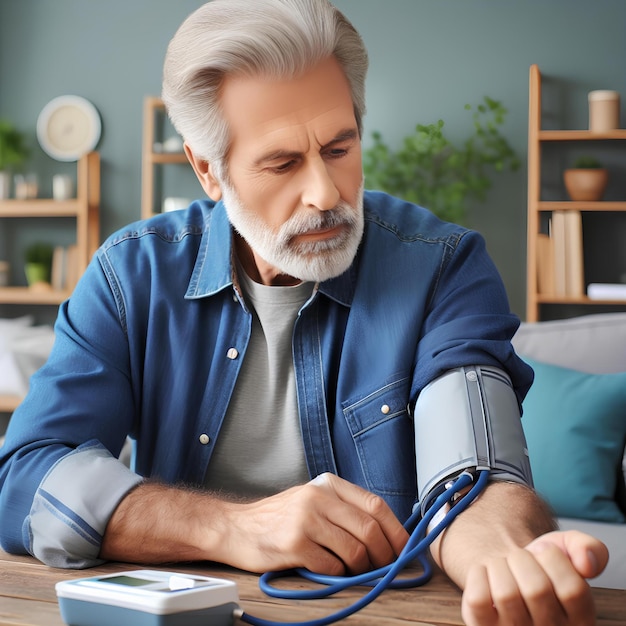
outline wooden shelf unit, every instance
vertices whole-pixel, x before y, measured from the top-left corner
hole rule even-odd
[[[157,166],[172,164],[187,164],[188,160],[184,152],[154,152],[154,146],[158,138],[156,124],[156,116],[160,114],[164,115],[165,111],[164,103],[159,97],[148,96],[144,99],[143,120],[142,172],[141,218],[146,219],[159,212],[156,208],[155,185],[155,170]]]
[[[21,396],[6,394],[0,394],[0,413],[12,413],[17,407],[22,400]]]
[[[15,287],[14,286],[0,288],[0,304],[15,304],[38,305],[59,305],[70,295],[70,291],[64,291],[49,289],[34,289],[27,287]]]
[[[75,218],[76,242],[76,263],[79,276],[84,272],[91,258],[99,246],[100,234],[99,212],[100,196],[100,156],[98,152],[92,152],[82,157],[77,163],[77,190],[76,198],[62,201],[49,199],[16,200],[12,199],[0,201],[0,220],[18,218]],[[36,306],[47,305],[58,306],[69,296],[71,292],[48,289],[37,289],[19,286],[0,287],[0,304]],[[0,412],[12,412],[22,399],[17,396],[0,394]]]
[[[539,294],[537,283],[537,241],[540,230],[541,214],[556,211],[611,212],[626,212],[626,202],[616,201],[580,202],[566,201],[542,201],[541,196],[542,154],[541,149],[543,144],[551,142],[588,142],[619,141],[626,140],[626,129],[619,129],[600,133],[587,130],[542,130],[541,74],[537,64],[530,67],[529,88],[528,184],[527,260],[527,294],[526,321],[532,322],[539,321],[541,317],[540,310],[542,304],[618,305],[626,307],[626,300],[597,300],[586,297],[568,297]]]
[[[77,198],[60,201],[49,199],[15,200],[0,200],[0,219],[11,218],[39,218],[72,217],[76,219],[76,234],[77,256],[79,267],[79,274],[83,273],[91,257],[99,246],[100,159],[99,153],[91,152],[80,159],[77,164]],[[16,287],[0,288],[0,301],[8,302],[16,292]],[[27,303],[31,303],[31,297],[26,295]]]

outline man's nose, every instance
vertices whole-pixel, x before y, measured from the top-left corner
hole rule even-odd
[[[304,206],[323,211],[332,209],[336,206],[340,199],[340,194],[334,181],[330,175],[326,164],[321,157],[312,161],[305,170],[305,177],[303,185],[302,198],[302,202]]]

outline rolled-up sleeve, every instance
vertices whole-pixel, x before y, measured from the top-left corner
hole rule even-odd
[[[23,523],[24,543],[31,554],[50,566],[68,568],[86,568],[102,562],[99,558],[100,547],[106,526],[112,514],[126,494],[141,482],[142,478],[131,471],[100,444],[92,441],[82,445],[56,462],[43,479],[35,495],[30,513]]]

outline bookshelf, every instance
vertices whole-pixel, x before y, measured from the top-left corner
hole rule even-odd
[[[99,244],[100,233],[99,216],[100,192],[100,157],[98,152],[92,152],[83,156],[77,163],[77,176],[76,197],[68,200],[38,199],[20,200],[12,199],[0,201],[0,224],[8,219],[74,218],[76,251],[75,258],[75,271],[79,276],[83,273]],[[68,290],[35,289],[24,286],[0,286],[0,305],[51,306],[59,306],[70,294]],[[0,394],[0,413],[11,413],[22,399],[16,396]]]
[[[158,130],[165,116],[165,107],[163,102],[159,97],[148,96],[144,99],[143,120],[142,171],[142,186],[141,215],[142,219],[146,219],[161,211],[157,207],[156,178],[157,168],[165,165],[178,164],[189,164],[185,152],[154,152],[155,143],[160,139]]]
[[[76,198],[65,200],[41,199],[19,200],[0,200],[0,221],[12,218],[28,219],[69,217],[75,219],[76,243],[77,250],[76,261],[79,275],[83,273],[99,243],[100,160],[99,153],[91,152],[80,159],[77,164],[77,191]],[[0,304],[48,305],[61,303],[69,294],[65,291],[34,290],[27,287],[9,286],[0,288]]]
[[[529,88],[528,184],[527,257],[527,296],[526,321],[534,322],[542,319],[545,305],[613,306],[626,308],[626,301],[618,299],[591,300],[584,291],[579,295],[560,295],[550,290],[539,289],[538,273],[544,269],[539,262],[541,236],[547,220],[557,212],[573,212],[579,214],[626,212],[626,201],[612,201],[578,202],[562,200],[542,200],[542,148],[548,144],[557,144],[617,141],[626,141],[626,129],[619,129],[603,132],[594,132],[586,130],[546,130],[542,128],[542,77],[537,64],[530,67]]]

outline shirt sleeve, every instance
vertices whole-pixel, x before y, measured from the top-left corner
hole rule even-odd
[[[487,365],[504,369],[510,377],[520,407],[533,379],[532,369],[517,356],[511,342],[520,322],[519,318],[511,312],[505,287],[499,274],[486,249],[483,237],[475,231],[466,231],[454,246],[449,245],[442,261],[441,270],[434,284],[418,349],[416,373],[414,384],[414,398],[429,383],[446,372],[462,366]]]
[[[128,435],[132,436],[137,417],[137,399],[131,383],[129,344],[118,301],[99,262],[94,259],[79,282],[71,298],[61,305],[55,327],[55,343],[46,364],[32,376],[29,393],[10,418],[4,445],[0,449],[0,545],[8,552],[19,553],[31,552],[49,564],[60,565],[67,559],[67,566],[78,567],[93,563],[99,552],[99,540],[108,519],[121,497],[139,480],[117,458]],[[60,553],[68,551],[66,558]]]
[[[102,540],[108,521],[119,503],[125,495],[142,481],[141,477],[135,474],[98,442],[91,441],[79,447],[56,462],[44,478],[36,492],[30,512],[23,525],[24,543],[31,554],[46,564],[54,567],[71,568],[91,567],[102,562],[99,556]]]

